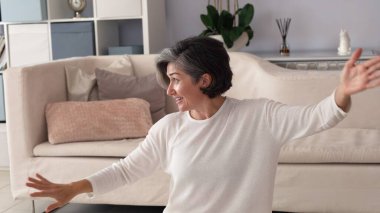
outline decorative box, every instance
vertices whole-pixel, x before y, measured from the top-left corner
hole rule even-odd
[[[51,29],[52,53],[53,59],[59,59],[64,58],[84,56],[95,55],[94,31],[94,27],[93,22],[79,22],[73,23],[51,23]]]
[[[130,46],[125,46],[109,47],[108,50],[108,54],[111,55],[115,55],[132,54],[143,54],[143,46],[141,45],[132,45]]]

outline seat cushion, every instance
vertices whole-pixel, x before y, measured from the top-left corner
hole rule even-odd
[[[281,150],[279,162],[282,163],[380,163],[380,130],[376,129],[358,129],[338,128],[334,128],[315,135],[289,142],[284,145]]]
[[[371,129],[348,129],[334,128],[315,135],[300,139],[290,141],[283,146],[280,154],[279,163],[359,163],[380,163],[380,131]],[[145,138],[139,138],[137,139],[129,139],[110,141],[82,142],[69,143],[53,145],[48,142],[41,143],[34,148],[33,152],[35,156],[66,156],[111,157],[125,157],[139,145]]]
[[[33,151],[34,156],[60,157],[69,156],[74,156],[97,157],[125,157],[135,149],[145,138],[138,138],[136,139],[128,139],[108,141],[81,142],[57,144],[54,145],[48,142],[41,143],[36,146]]]

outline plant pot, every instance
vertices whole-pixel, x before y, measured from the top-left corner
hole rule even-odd
[[[244,47],[248,41],[248,34],[246,32],[242,32],[244,33],[236,40],[231,48],[227,48],[227,46],[225,44],[221,35],[212,35],[208,37],[210,37],[222,42],[223,42],[224,46],[225,47],[227,51],[232,52],[238,51]]]

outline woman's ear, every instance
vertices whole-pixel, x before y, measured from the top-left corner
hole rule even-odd
[[[210,74],[206,73],[204,74],[203,74],[200,80],[200,84],[201,88],[206,88],[210,86],[212,81],[212,78]]]

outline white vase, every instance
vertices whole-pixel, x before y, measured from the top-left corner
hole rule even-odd
[[[215,39],[221,42],[223,42],[224,46],[225,47],[227,51],[232,52],[238,51],[244,47],[248,41],[248,34],[246,32],[242,32],[244,33],[234,42],[232,47],[231,48],[227,48],[226,44],[225,44],[223,39],[221,35],[212,35],[208,37],[210,37]]]

